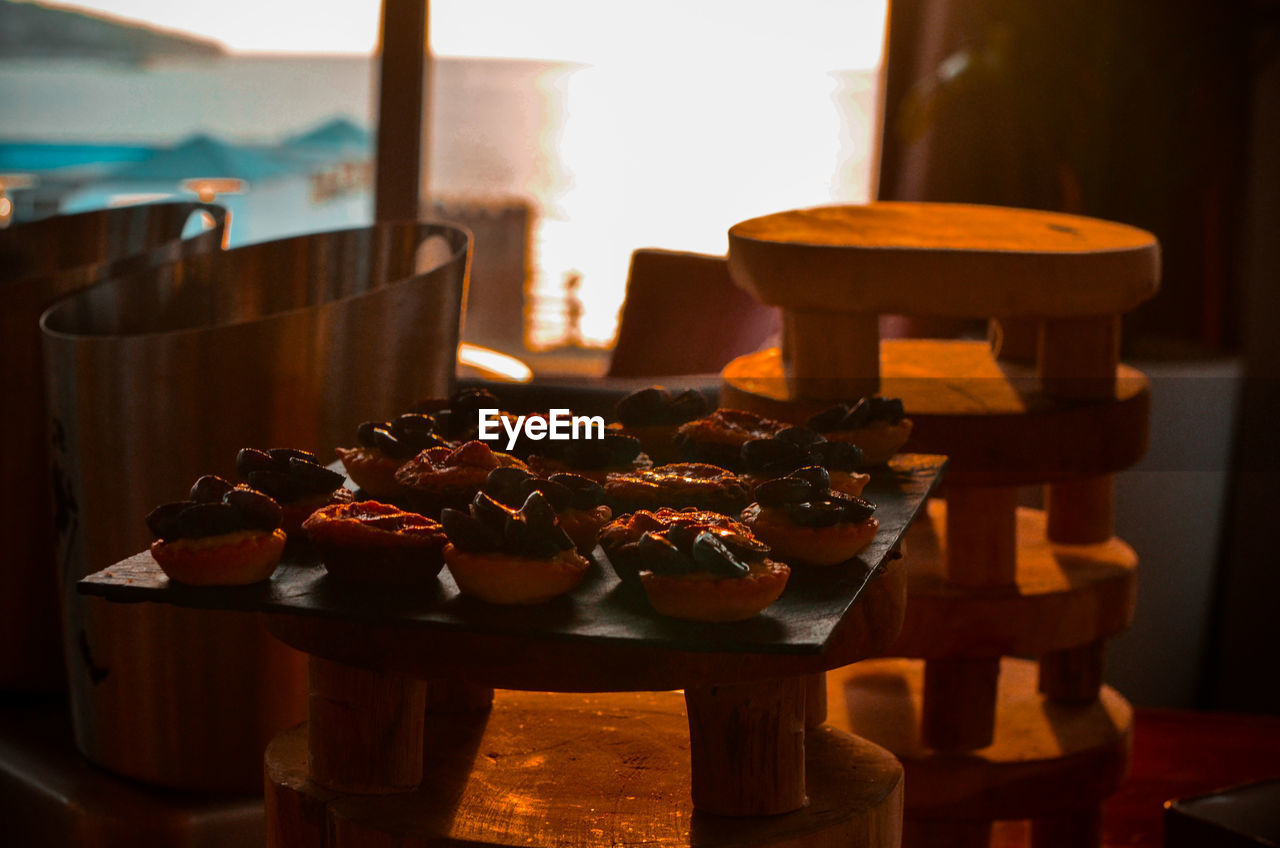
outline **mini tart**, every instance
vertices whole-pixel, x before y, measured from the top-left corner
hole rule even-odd
[[[577,550],[584,555],[589,555],[596,546],[599,532],[612,518],[613,512],[609,506],[602,504],[588,509],[568,508],[556,512],[561,527],[574,543]]]
[[[903,418],[896,423],[891,424],[885,421],[874,421],[863,427],[846,430],[838,430],[822,433],[826,440],[848,442],[856,445],[863,451],[864,465],[869,466],[883,465],[906,444],[912,430],[912,421],[908,418]]]
[[[362,492],[373,498],[393,499],[401,493],[401,487],[395,478],[395,473],[405,461],[388,456],[376,447],[358,446],[354,448],[336,448],[335,452],[351,480],[359,487]]]
[[[539,455],[531,455],[528,460],[528,468],[539,477],[547,477],[561,473],[572,473],[602,484],[610,477],[617,474],[643,470],[652,467],[652,460],[643,451],[631,462],[624,465],[615,465],[598,468],[582,468],[573,466],[561,459]]]
[[[752,618],[778,599],[785,588],[790,572],[788,565],[768,559],[750,563],[750,573],[743,577],[724,577],[702,572],[684,575],[660,575],[648,570],[641,570],[639,577],[650,603],[656,611],[666,616],[690,621],[711,622],[731,622]]]
[[[718,409],[706,417],[687,422],[678,428],[677,435],[683,458],[693,461],[713,463],[737,471],[741,466],[740,450],[743,444],[753,439],[770,438],[790,426],[747,411],[730,409]]]
[[[641,442],[644,452],[656,466],[679,462],[682,458],[677,440],[678,424],[644,424],[642,425],[617,425],[618,432],[635,437]]]
[[[879,525],[878,520],[873,516],[861,522],[841,522],[825,527],[808,527],[793,522],[783,509],[752,504],[743,513],[743,520],[755,535],[773,549],[774,554],[787,561],[801,562],[813,565],[831,565],[847,561],[863,552],[875,538]]]
[[[674,526],[692,527],[701,530],[722,530],[746,537],[752,535],[749,527],[740,521],[719,512],[689,508],[678,510],[667,506],[656,510],[638,510],[613,520],[600,531],[598,539],[613,569],[623,583],[637,583],[639,573],[644,567],[643,558],[626,547],[631,543],[639,541],[645,532],[664,530]]]
[[[549,558],[539,559],[498,552],[468,553],[451,543],[444,546],[443,555],[449,571],[462,594],[495,604],[510,605],[529,605],[541,603],[577,588],[586,574],[591,563],[574,549],[563,550]]]
[[[432,582],[443,566],[442,550],[448,539],[439,523],[423,516],[377,501],[359,502],[329,505],[316,511],[304,523],[304,528],[318,550],[329,574],[344,582],[386,585],[402,585]]]
[[[440,447],[424,450],[397,470],[395,478],[412,506],[427,515],[436,515],[445,507],[465,509],[477,492],[481,490],[489,473],[495,468],[512,466],[526,469],[525,463],[511,455],[493,451],[482,441],[472,440],[454,449]]]
[[[732,515],[736,515],[750,500],[748,487],[736,474],[718,466],[704,463],[674,463],[647,470],[609,475],[604,484],[606,499],[621,512],[668,507],[676,509],[690,507]]]
[[[838,471],[828,470],[831,489],[852,495],[860,495],[871,479],[869,474],[851,471]],[[743,474],[739,476],[754,493],[755,486],[774,478],[768,475]]]
[[[181,538],[169,541],[157,540],[151,544],[150,551],[160,568],[173,581],[192,586],[226,586],[245,585],[264,581],[270,577],[280,561],[286,541],[285,530],[278,528],[272,531],[248,530],[195,538]]]
[[[289,536],[306,536],[303,526],[306,519],[317,510],[328,505],[350,503],[354,500],[354,494],[343,486],[332,491],[310,495],[288,502],[283,501],[279,502],[283,512],[282,527]]]

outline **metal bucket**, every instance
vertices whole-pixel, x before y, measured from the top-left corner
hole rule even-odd
[[[335,446],[350,443],[359,422],[401,412],[414,401],[451,391],[471,245],[469,233],[455,227],[407,222],[286,239],[198,257],[96,286],[55,306],[42,319],[50,414],[58,488],[63,611],[77,745],[92,761],[130,777],[179,788],[260,791],[262,753],[272,734],[304,718],[306,686],[303,659],[266,635],[256,618],[151,605],[124,606],[76,595],[75,580],[145,548],[150,540],[142,519],[156,504],[182,498],[194,479],[205,472],[234,476],[234,457],[241,447],[300,447],[330,457]]]
[[[115,276],[223,247],[227,214],[221,207],[192,203],[165,203],[112,209],[55,217],[0,230],[0,343],[0,394],[6,405],[0,453],[0,536],[6,540],[0,568],[4,589],[0,594],[0,689],[50,691],[65,688],[57,605],[52,498],[49,475],[39,319],[44,310],[61,298]],[[191,217],[200,216],[203,231],[185,240],[182,235]]]

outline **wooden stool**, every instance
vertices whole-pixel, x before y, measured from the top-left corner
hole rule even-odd
[[[1160,252],[1152,235],[1131,227],[1071,215],[953,204],[880,203],[787,212],[742,222],[731,229],[729,259],[735,281],[766,303],[783,308],[783,347],[738,358],[723,370],[722,403],[799,423],[831,403],[874,393],[901,398],[914,426],[909,448],[948,454],[947,504],[930,509],[930,523],[908,536],[903,549],[911,572],[909,613],[894,654],[926,660],[922,666],[867,666],[830,682],[832,724],[854,728],[900,755],[908,772],[906,843],[922,845],[983,845],[992,819],[1033,818],[1034,845],[1097,844],[1098,804],[1122,773],[1129,727],[1123,699],[1102,687],[1103,641],[1128,625],[1133,605],[1137,558],[1112,533],[1112,474],[1136,462],[1145,450],[1149,396],[1144,376],[1119,364],[1119,316],[1156,292]],[[956,786],[931,776],[963,768],[993,749],[990,770],[1005,776],[1008,762],[1034,760],[1040,779],[1032,793],[1001,793],[999,805],[951,803]],[[990,341],[879,341],[878,317],[887,314],[990,319]],[[1046,485],[1047,511],[1018,510],[1019,486]],[[1039,657],[1038,680],[1008,664],[1010,653]],[[862,709],[891,688],[904,714]],[[1026,732],[1002,725],[1034,715],[1043,721]],[[1080,791],[1080,769],[1090,761],[1099,776]],[[916,716],[918,734],[903,733],[901,715]],[[1078,744],[1102,753],[1092,759],[1072,754]],[[994,787],[1006,778],[984,774],[977,784]],[[1036,746],[1036,739],[1060,740],[1060,750]]]

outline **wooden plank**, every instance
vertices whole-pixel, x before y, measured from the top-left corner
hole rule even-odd
[[[378,592],[333,584],[319,566],[294,562],[282,565],[270,581],[247,587],[194,588],[171,584],[145,552],[81,580],[79,591],[121,602],[148,601],[200,608],[249,611],[396,626],[409,630],[502,637],[513,642],[562,643],[566,640],[583,640],[605,646],[644,646],[675,651],[807,655],[821,654],[841,623],[923,505],[946,464],[942,456],[900,456],[889,469],[876,474],[864,494],[878,504],[879,536],[862,556],[847,563],[819,569],[796,569],[782,598],[760,616],[745,622],[711,625],[666,619],[653,612],[641,595],[624,589],[610,568],[598,562],[580,588],[569,596],[536,607],[497,607],[462,597],[446,572],[434,586],[414,591]]]

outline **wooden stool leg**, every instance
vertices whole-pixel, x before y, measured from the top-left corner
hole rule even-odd
[[[993,744],[1000,658],[984,659],[942,659],[926,661],[923,694],[923,733],[926,744],[937,751],[952,752],[975,750]]]
[[[1039,659],[1038,690],[1053,700],[1070,704],[1084,704],[1097,700],[1103,681],[1105,643],[1098,641],[1081,647],[1047,653]]]
[[[993,355],[998,359],[1005,362],[1036,363],[1038,354],[1040,323],[1037,319],[1002,318],[989,320],[988,339]]]
[[[1043,390],[1052,397],[1070,400],[1109,399],[1115,396],[1115,377],[1119,359],[1120,337],[1120,319],[1118,314],[1072,318],[1044,319],[1040,335],[1038,371]]]
[[[333,790],[370,794],[412,791],[421,782],[423,762],[423,726],[426,703],[426,682],[353,667],[311,656],[308,739],[310,780]]]
[[[991,836],[991,822],[977,821],[946,821],[905,819],[903,829],[902,848],[988,848]]]
[[[1102,807],[1095,806],[1063,814],[1032,819],[1031,824],[1029,841],[1031,848],[1099,848],[1102,843]]]
[[[826,673],[817,673],[806,676],[805,681],[806,688],[805,697],[805,721],[806,729],[817,727],[826,722],[828,711],[827,678]]]
[[[789,394],[792,398],[852,402],[862,396],[876,393],[879,389],[880,350],[878,316],[830,312],[783,312],[783,347]]]
[[[699,811],[728,816],[772,815],[797,810],[805,804],[805,677],[796,677],[745,684],[686,688],[685,695],[690,734],[693,806]]]
[[[492,688],[480,686],[463,681],[453,680],[427,680],[425,695],[425,714],[450,714],[488,711],[492,706],[494,692]]]
[[[954,485],[948,487],[946,556],[948,578],[954,582],[969,586],[997,586],[1013,582],[1016,576],[1016,516],[1018,493],[1017,487],[977,487]],[[939,659],[926,661],[923,700],[923,736],[928,746],[941,751],[961,751],[987,747],[993,740],[999,669],[999,657],[971,659]]]
[[[1091,544],[1108,541],[1114,533],[1114,488],[1112,475],[1089,475],[1051,484],[1046,487],[1047,534],[1050,541],[1062,544]]]

